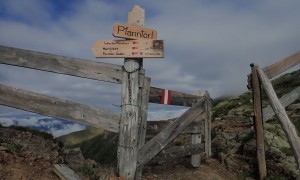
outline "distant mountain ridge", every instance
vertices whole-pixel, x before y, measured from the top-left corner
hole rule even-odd
[[[83,125],[69,121],[62,120],[55,118],[32,113],[28,113],[26,114],[15,114],[17,115],[12,114],[0,115],[0,124],[4,126],[23,126],[27,127],[31,129],[37,130],[49,133],[54,135],[55,137],[67,134],[76,130],[82,130],[87,128],[89,126]]]

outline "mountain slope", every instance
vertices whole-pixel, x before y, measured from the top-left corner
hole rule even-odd
[[[212,123],[213,149],[213,157],[217,159],[229,170],[234,171],[239,173],[242,179],[248,177],[256,178],[257,171],[256,166],[256,156],[255,133],[253,129],[253,122],[248,118],[252,116],[253,111],[252,104],[252,92],[246,92],[238,97],[219,99],[217,103],[215,101],[212,111],[213,122]],[[297,173],[295,160],[284,133],[275,117],[274,119],[267,122],[264,126],[265,132],[266,158],[268,173],[268,178],[278,177],[282,179],[295,178]],[[106,163],[110,164],[116,162],[116,146],[119,135],[99,130],[86,130],[78,132],[58,138],[67,145],[71,147],[79,146],[82,150],[84,156],[94,159],[101,163]],[[279,97],[289,92],[300,85],[300,70],[283,75],[279,78],[272,81],[275,90]],[[298,100],[286,108],[291,119],[300,132],[299,106],[300,101]],[[269,104],[263,91],[263,108]]]

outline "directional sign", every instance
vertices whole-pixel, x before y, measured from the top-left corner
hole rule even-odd
[[[155,29],[151,29],[137,26],[132,26],[124,24],[114,24],[113,29],[113,36],[118,37],[129,39],[157,39],[157,32]]]
[[[97,40],[92,49],[95,56],[99,58],[163,58],[164,56],[164,47],[163,40]]]

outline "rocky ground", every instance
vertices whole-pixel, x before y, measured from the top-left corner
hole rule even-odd
[[[220,161],[228,170],[238,171],[241,177],[245,177],[257,178],[256,151],[255,131],[253,129],[253,125],[250,120],[224,119],[213,123],[214,138],[212,144],[212,148],[214,151],[214,157]],[[268,179],[295,179],[299,172],[292,152],[281,126],[276,122],[270,122],[264,124],[265,144],[265,150]]]
[[[109,177],[115,177],[115,173],[114,168],[97,164],[94,160],[84,160],[79,148],[71,149],[64,149],[59,143],[54,140],[51,135],[30,130],[23,128],[8,128],[0,127],[0,179],[33,179],[54,180],[60,178],[53,172],[53,164],[66,164],[78,174],[83,179],[109,179]],[[226,179],[237,179],[237,175],[234,173],[226,170],[217,160],[211,159],[207,159],[202,163],[200,168],[191,168],[188,162],[191,158],[186,158],[179,161],[166,163],[162,163],[145,167],[143,179],[152,180],[164,179],[168,180],[181,179],[185,180],[202,179]]]
[[[29,131],[28,129],[20,128],[6,128],[0,127],[0,179],[13,179],[11,180],[20,179],[33,179],[54,180],[60,178],[53,172],[53,164],[66,164],[70,167],[83,179],[97,179],[104,176],[108,177],[114,173],[112,168],[104,166],[101,166],[92,160],[85,160],[82,155],[79,148],[71,149],[64,149],[59,143],[55,141],[51,135],[34,131]]]
[[[115,177],[115,170],[114,166],[108,166],[100,165],[94,161],[84,159],[79,148],[71,149],[66,149],[59,143],[54,140],[51,135],[22,128],[10,128],[0,127],[0,179],[60,179],[53,171],[53,164],[66,164],[78,174],[83,179],[107,179],[110,177]],[[256,167],[256,150],[254,132],[251,121],[244,118],[235,118],[233,119],[220,119],[213,122],[212,131],[213,140],[212,145],[213,154],[212,158],[203,159],[200,168],[192,168],[190,164],[190,157],[186,157],[175,161],[161,162],[147,165],[144,169],[143,179],[152,180],[157,180],[164,179],[169,180],[180,179],[185,180],[200,179],[244,179],[248,178],[256,179],[257,170]],[[278,123],[272,121],[265,124],[266,160],[269,179],[295,179],[298,172],[295,160],[283,132]]]

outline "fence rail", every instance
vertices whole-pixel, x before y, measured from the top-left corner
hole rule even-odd
[[[266,74],[269,79],[271,79],[276,76],[295,66],[299,64],[300,62],[300,51],[296,53],[281,60],[271,65],[267,66],[264,69],[263,67],[263,72]]]
[[[51,54],[27,50],[10,47],[2,46],[0,44],[0,64],[4,64],[43,71],[50,72],[67,75],[78,77],[107,82],[121,84],[122,82],[122,76],[123,70],[122,66],[113,64],[99,62],[70,57]],[[174,91],[172,91],[171,96],[171,105],[187,106],[191,106],[200,98],[197,96],[188,94]],[[162,88],[150,87],[149,102],[152,103],[156,103],[160,104],[162,96]],[[144,70],[142,70],[140,75],[140,79],[143,79],[144,75]]]
[[[6,86],[0,84],[0,104],[3,105],[23,110],[35,113],[41,114],[75,122],[80,123],[114,132],[119,132],[119,117],[117,114],[90,107],[91,106],[84,105],[70,101],[64,100],[35,93],[19,89]]]
[[[194,155],[191,162],[198,162],[194,166],[199,168],[200,162],[200,154],[205,150],[207,156],[210,147],[203,147],[200,137],[204,135],[205,146],[210,145],[210,107],[209,100],[210,98],[208,93],[204,96],[198,96],[169,90],[168,105],[188,106],[190,108],[178,118],[172,122],[156,122],[147,121],[148,102],[161,104],[164,99],[164,89],[149,86],[151,79],[145,76],[143,69],[134,75],[137,79],[133,78],[133,74],[126,75],[123,66],[57,55],[14,48],[0,45],[0,64],[10,65],[37,70],[73,76],[112,83],[122,84],[122,92],[127,96],[130,92],[132,98],[134,93],[134,97],[130,103],[126,100],[121,103],[127,105],[134,102],[137,114],[134,118],[141,123],[134,128],[138,135],[131,136],[127,131],[132,128],[125,121],[121,122],[120,117],[127,117],[127,111],[121,115],[74,102],[19,89],[0,84],[0,104],[11,107],[31,112],[66,120],[84,124],[109,131],[119,133],[124,130],[127,140],[123,141],[119,139],[119,146],[121,141],[124,147],[128,148],[127,139],[131,148],[137,146],[138,167],[136,177],[140,178],[142,167],[163,149],[179,134],[193,134],[193,137],[199,138],[193,144],[167,148],[161,153],[157,159],[172,157],[179,157],[183,155]],[[206,122],[204,124],[198,119],[203,112],[206,112]],[[144,144],[146,135],[148,137],[155,135],[151,140]],[[128,154],[121,152],[121,156],[126,158]],[[134,85],[134,92],[132,87],[126,87],[130,85]],[[136,170],[131,168],[130,173]],[[131,92],[126,91],[131,88]]]
[[[270,80],[272,78],[295,66],[300,63],[300,51],[292,55],[277,62],[262,69],[260,69],[258,65],[252,64],[251,65],[252,74],[248,76],[248,88],[252,91],[253,95],[254,115],[256,135],[257,160],[259,172],[259,179],[265,179],[267,173],[266,168],[263,131],[263,123],[271,118],[276,115],[284,131],[295,157],[299,170],[300,164],[300,139],[294,126],[287,115],[287,114],[284,108],[298,99],[299,99],[299,87],[294,89],[294,90],[278,99]],[[270,105],[262,110],[261,103],[262,105],[261,93],[261,84],[265,91],[269,101]]]

